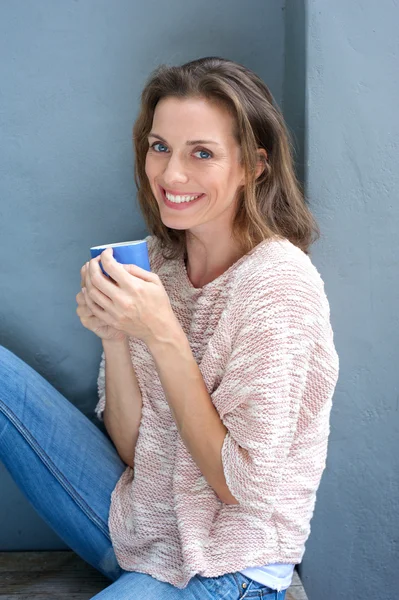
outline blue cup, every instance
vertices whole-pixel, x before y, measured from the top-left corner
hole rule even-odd
[[[137,241],[132,241],[110,244],[103,245],[90,248],[91,257],[94,258],[102,253],[106,248],[113,247],[113,256],[116,261],[122,264],[134,264],[150,272],[151,270],[149,259],[147,243],[146,240],[135,240]],[[110,277],[106,271],[103,268],[101,261],[98,262],[105,276]]]

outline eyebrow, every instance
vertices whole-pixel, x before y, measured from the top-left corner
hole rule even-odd
[[[186,145],[190,146],[198,144],[213,144],[217,145],[221,145],[215,141],[209,140],[204,140],[198,139],[200,140],[187,140]],[[166,140],[159,135],[154,132],[148,133],[148,137],[154,137],[162,141],[163,142],[167,143]]]

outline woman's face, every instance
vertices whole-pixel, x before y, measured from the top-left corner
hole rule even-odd
[[[155,197],[158,203],[163,223],[170,228],[184,230],[189,229],[197,233],[216,233],[226,226],[230,228],[234,214],[237,188],[244,184],[244,168],[239,164],[240,149],[233,136],[233,118],[227,110],[209,102],[205,99],[182,99],[167,97],[159,101],[155,110],[151,132],[148,137],[149,147],[146,157],[145,170]],[[202,195],[197,201],[168,204],[163,190],[174,195]],[[171,200],[182,200],[172,196]]]

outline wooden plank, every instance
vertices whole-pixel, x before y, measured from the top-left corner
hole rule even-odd
[[[295,587],[299,586],[302,587],[302,583],[300,579],[297,571],[295,569],[293,576],[291,587]]]
[[[0,600],[88,600],[111,584],[112,582],[89,564],[84,561],[75,553],[71,551],[41,551],[37,552],[0,552]]]
[[[113,583],[98,571],[78,556],[74,551],[66,551],[7,552],[0,552],[0,600],[60,600],[88,600]],[[292,583],[286,595],[286,600],[308,600],[297,572],[295,570]]]
[[[73,551],[67,550],[65,551],[30,551],[26,552],[20,551],[15,552],[11,551],[7,552],[0,552],[0,572],[21,571],[27,572],[34,571],[53,571],[57,570],[70,571],[85,571],[90,568],[97,572],[93,567],[84,561]]]
[[[91,598],[112,583],[100,575],[88,571],[72,572],[52,571],[42,572],[28,572],[14,571],[9,573],[3,573],[1,577],[0,590],[0,598],[21,598],[21,596],[26,596],[32,598],[68,598],[74,595],[82,600],[87,598]]]
[[[302,586],[297,586],[295,587],[290,587],[288,591],[287,590],[286,599],[284,600],[308,600],[307,596]]]

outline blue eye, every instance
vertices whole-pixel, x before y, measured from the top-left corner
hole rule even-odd
[[[151,147],[151,148],[155,148],[155,146],[159,145],[164,147],[165,148],[167,147],[163,144],[159,142],[156,142],[152,144]]]
[[[201,156],[200,159],[203,160],[209,160],[210,157],[211,159],[213,155],[209,152],[205,150],[199,150],[195,153],[205,154],[209,156]],[[155,146],[160,146],[167,149],[166,145],[160,142],[154,142],[151,146],[152,150],[153,148],[156,153],[165,153],[164,151],[160,150],[155,150]]]
[[[196,151],[202,154],[208,154],[208,157],[211,158],[212,156],[208,151],[202,150],[198,150],[200,151]],[[203,158],[205,157],[200,157]],[[206,156],[205,158],[207,158]]]

